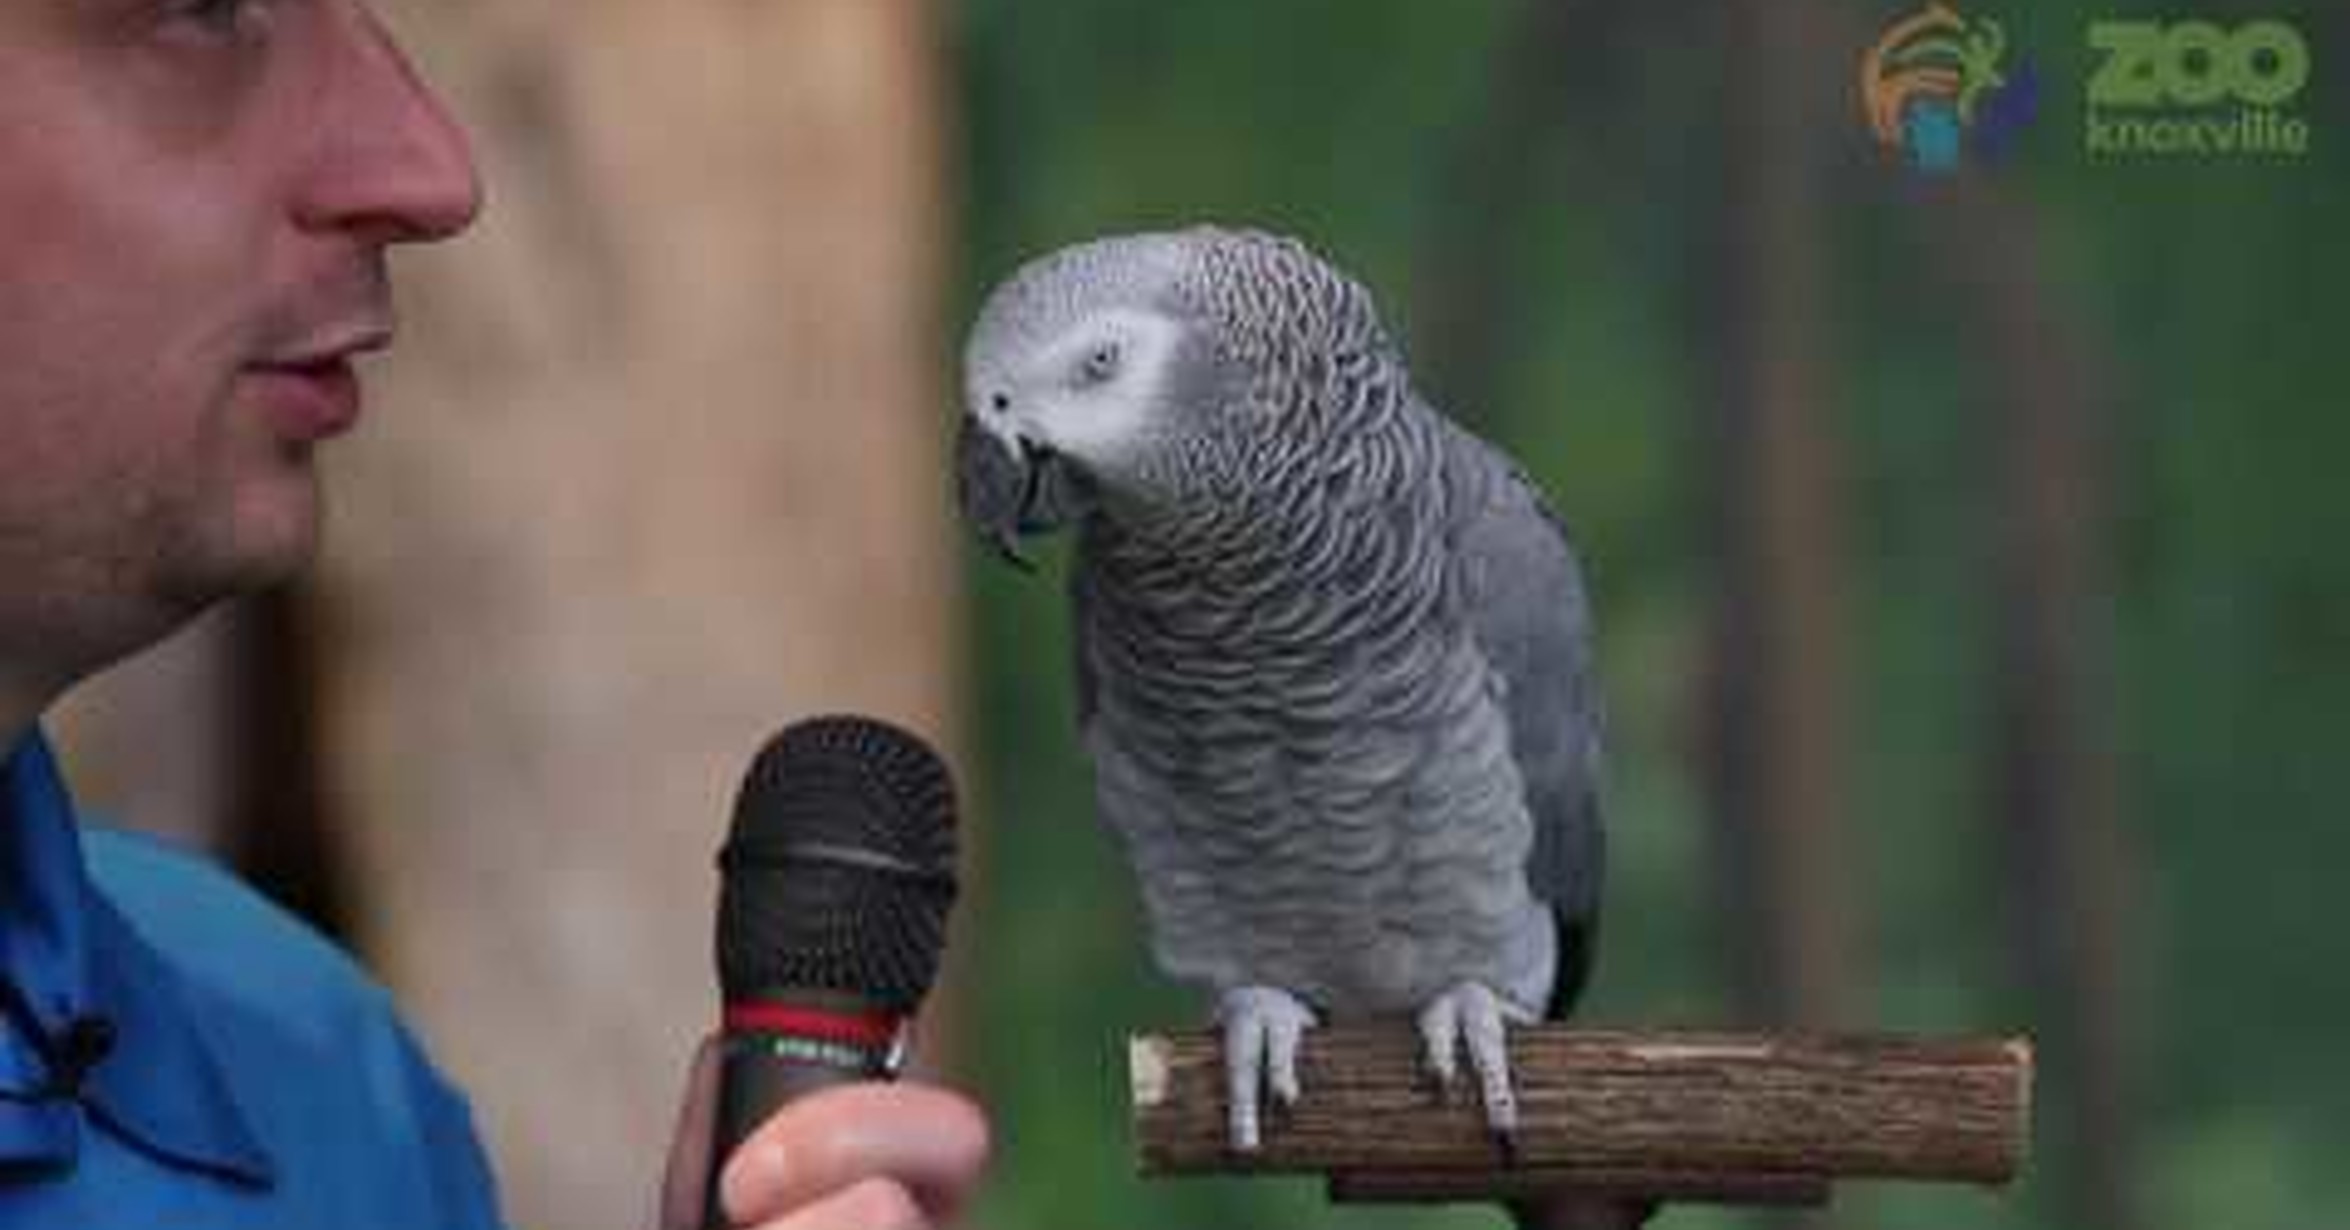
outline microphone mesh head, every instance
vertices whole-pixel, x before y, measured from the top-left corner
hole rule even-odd
[[[956,892],[953,785],[943,762],[918,736],[870,718],[838,716],[809,719],[786,728],[759,753],[746,775],[719,863],[723,872],[715,944],[722,992],[728,1002],[756,1001],[781,991],[822,989],[862,999],[882,1010],[911,1013],[936,977],[946,917]]]

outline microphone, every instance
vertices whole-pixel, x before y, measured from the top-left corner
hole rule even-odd
[[[725,1230],[717,1183],[725,1161],[754,1129],[785,1102],[819,1088],[852,1081],[894,1079],[905,1060],[906,1023],[935,979],[955,889],[954,790],[945,764],[918,736],[872,718],[831,715],[792,724],[763,747],[745,776],[722,852],[715,949],[723,1004],[720,1088],[704,1219],[709,1230]]]

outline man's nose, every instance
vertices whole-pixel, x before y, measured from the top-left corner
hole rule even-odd
[[[301,223],[312,228],[358,232],[377,243],[427,242],[451,237],[467,227],[481,208],[482,188],[466,137],[435,94],[421,80],[374,15],[358,3],[341,7],[327,99],[330,113],[320,117],[322,141],[296,208]]]

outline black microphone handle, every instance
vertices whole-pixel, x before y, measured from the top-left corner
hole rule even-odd
[[[728,1160],[751,1134],[785,1104],[802,1096],[836,1085],[896,1078],[899,1057],[897,1044],[869,1047],[802,1034],[754,1028],[729,1028],[720,1039],[720,1077],[713,1133],[710,1171],[705,1190],[705,1230],[731,1230],[720,1197],[720,1177]],[[844,1017],[867,1017],[874,1013],[864,1002],[835,995],[802,992],[763,996],[760,1002]]]

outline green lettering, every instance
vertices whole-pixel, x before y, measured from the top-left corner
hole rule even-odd
[[[2088,101],[2095,106],[2154,106],[2162,102],[2159,56],[2163,46],[2161,28],[2154,23],[2127,21],[2097,21],[2089,26],[2089,40],[2093,49],[2105,52],[2107,57],[2088,80]]]
[[[2214,23],[2196,20],[2179,22],[2170,27],[2164,41],[2164,61],[2159,68],[2170,100],[2185,106],[2206,106],[2223,100],[2232,89],[2235,75],[2234,42]]]
[[[2306,42],[2295,28],[2277,20],[2264,20],[2247,23],[2237,31],[2234,41],[2238,55],[2238,72],[2234,91],[2244,100],[2258,106],[2277,106],[2295,97],[2307,83],[2310,69],[2310,56]]]

